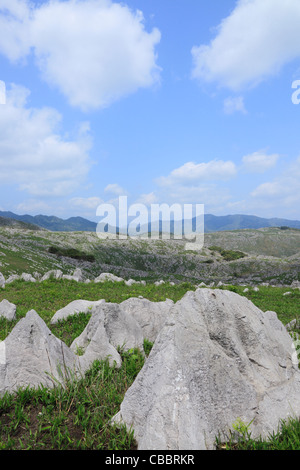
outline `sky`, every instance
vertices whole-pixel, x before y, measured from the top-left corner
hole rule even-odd
[[[128,204],[204,204],[205,212],[216,215],[243,214],[300,220],[300,0],[127,0],[123,2],[108,0],[0,0],[0,210],[33,215],[41,214],[62,217],[80,216],[95,221],[97,208],[102,203],[118,204],[118,196],[128,196]]]

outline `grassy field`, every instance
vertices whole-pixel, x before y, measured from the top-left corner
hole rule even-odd
[[[110,420],[118,411],[126,391],[143,365],[145,358],[138,350],[128,352],[120,351],[123,359],[122,367],[118,369],[109,367],[107,361],[96,361],[86,375],[79,381],[70,381],[64,389],[58,386],[52,390],[42,387],[38,390],[22,389],[15,395],[7,394],[0,399],[0,449],[55,449],[59,450],[84,449],[128,450],[136,448],[133,434],[124,428],[116,428],[109,425]],[[186,282],[175,286],[168,284],[157,286],[153,284],[126,286],[124,282],[118,283],[109,282],[84,284],[66,280],[50,280],[40,283],[17,281],[8,285],[0,291],[0,301],[5,298],[17,306],[17,319],[14,323],[0,319],[0,340],[4,340],[18,321],[30,310],[34,309],[44,320],[52,332],[69,346],[78,335],[82,332],[89,320],[90,315],[80,314],[50,326],[50,320],[56,311],[75,299],[95,300],[104,299],[110,302],[119,303],[131,297],[142,296],[152,301],[161,301],[168,298],[178,302],[188,290],[195,290],[194,286]],[[245,287],[239,286],[222,287],[246,296],[263,311],[273,310],[284,324],[300,316],[300,290],[290,290],[291,295],[282,296],[289,288],[260,287],[258,293],[250,287],[248,293],[243,293]],[[298,421],[284,424],[282,433],[271,436],[269,442],[253,441],[247,427],[239,428],[241,436],[239,444],[217,442],[217,449],[231,448],[236,449],[300,449],[300,426]],[[144,345],[147,357],[152,344],[146,341]]]

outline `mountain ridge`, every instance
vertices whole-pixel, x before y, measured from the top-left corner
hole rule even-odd
[[[287,227],[296,229],[300,229],[300,221],[296,220],[291,220],[283,218],[265,218],[251,215],[237,214],[233,215],[217,216],[210,214],[204,214],[204,221],[205,233],[233,230],[250,229],[255,229],[271,227]],[[92,232],[96,231],[97,223],[79,216],[66,219],[62,219],[58,217],[54,216],[39,215],[33,216],[27,214],[23,215],[19,215],[9,211],[0,211],[0,217],[17,220],[25,223],[30,224],[52,231],[71,231],[87,231]],[[197,220],[193,219],[193,230],[195,228]],[[173,223],[171,220],[171,233]],[[147,228],[151,230],[150,223]]]

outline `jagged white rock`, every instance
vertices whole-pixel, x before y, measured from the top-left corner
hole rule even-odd
[[[27,282],[36,282],[36,280],[31,274],[27,273],[22,273],[21,278],[23,280]]]
[[[150,300],[143,298],[133,298],[135,297],[125,300],[119,305],[138,322],[142,329],[144,338],[152,342],[154,342],[166,319],[169,314],[170,310],[175,303],[171,300],[166,298],[166,301],[156,302],[151,302]]]
[[[114,275],[110,273],[101,273],[98,277],[94,279],[94,281],[95,283],[109,281],[117,282],[121,282],[125,280],[124,279],[120,277]]]
[[[16,319],[16,305],[15,305],[7,300],[5,299],[0,302],[0,317],[6,318],[8,321],[12,321]]]
[[[270,432],[277,431],[281,419],[300,415],[300,374],[297,363],[293,360],[293,340],[273,311],[264,313],[245,297],[226,290],[199,289],[195,292],[189,292],[173,306],[163,328],[158,335],[147,361],[134,382],[126,393],[119,412],[112,421],[116,423],[122,422],[133,429],[140,450],[202,450],[215,448],[215,439],[219,432],[222,439],[227,438],[233,423],[239,418],[247,424],[253,420],[250,430],[254,438],[260,435],[266,437]]]
[[[100,304],[105,303],[105,299],[101,299],[97,301],[91,301],[79,299],[69,303],[68,305],[60,309],[55,313],[51,319],[51,324],[54,324],[62,320],[64,320],[71,316],[75,315],[79,313],[92,313],[93,309]]]
[[[50,270],[43,275],[40,280],[42,282],[51,278],[52,276],[55,279],[61,279],[63,275],[63,272],[60,270]]]
[[[30,310],[17,324],[8,336],[1,344],[1,348],[2,352],[0,364],[0,397],[6,392],[11,392],[15,391],[20,387],[37,387],[41,384],[51,388],[59,383],[64,384],[66,379],[76,376],[80,373],[78,358],[63,342],[53,335],[45,323],[34,310]]]
[[[0,286],[1,288],[5,288],[5,279],[2,273],[0,271]]]
[[[74,340],[70,348],[75,352],[79,350],[84,351],[84,355],[80,358],[82,368],[86,369],[93,360],[100,359],[104,359],[107,355],[111,364],[116,360],[117,366],[121,366],[121,358],[116,348],[122,347],[125,351],[134,348],[138,348],[143,352],[143,333],[141,328],[134,318],[125,311],[120,305],[112,303],[104,303],[95,307],[88,324],[80,336]]]

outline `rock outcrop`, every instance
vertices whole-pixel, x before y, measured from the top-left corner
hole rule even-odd
[[[144,366],[127,392],[119,412],[112,421],[122,422],[133,428],[139,449],[160,450],[214,449],[216,436],[226,439],[233,424],[238,418],[248,424],[253,420],[250,429],[253,437],[267,436],[269,432],[277,431],[281,419],[300,414],[300,373],[297,365],[292,359],[292,339],[274,312],[263,313],[247,299],[229,291],[202,289],[189,293],[173,306]]]
[[[16,319],[16,305],[15,305],[7,300],[5,299],[0,302],[0,318],[5,318],[9,321],[12,321]]]
[[[162,328],[170,311],[174,304],[173,300],[167,299],[166,301],[156,302],[152,302],[147,299],[136,298],[132,297],[124,301],[120,304],[123,310],[135,319],[140,326],[142,330],[144,338],[152,342],[154,342],[158,334]]]
[[[111,365],[115,362],[119,368],[121,365],[121,358],[117,350],[118,347],[122,347],[125,351],[134,348],[138,348],[143,352],[143,334],[140,326],[120,305],[111,303],[103,303],[95,308],[88,324],[80,336],[73,341],[71,348],[74,352],[80,350],[85,353],[80,357],[81,370],[86,370],[94,360],[108,357]]]
[[[66,320],[69,317],[75,315],[79,313],[92,313],[93,309],[97,306],[105,302],[105,300],[101,299],[97,301],[91,301],[78,299],[69,303],[68,305],[57,311],[54,315],[51,320],[51,324],[54,324],[62,320]]]
[[[5,340],[1,343],[2,357],[0,364],[0,397],[6,392],[11,392],[15,391],[20,387],[37,387],[41,384],[51,388],[58,383],[64,384],[67,378],[72,378],[75,374],[79,373],[79,368],[78,357],[63,342],[53,335],[45,323],[34,310],[30,310],[17,324]],[[5,351],[5,360],[2,359]]]

